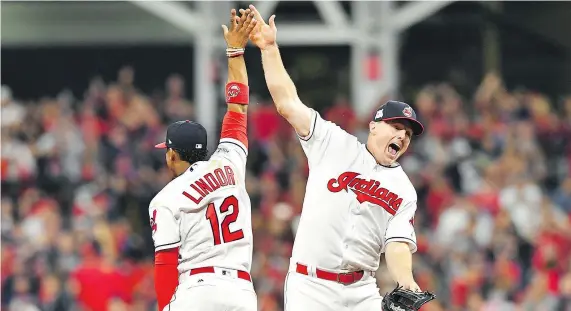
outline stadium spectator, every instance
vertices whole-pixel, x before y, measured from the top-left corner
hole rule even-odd
[[[7,86],[2,86],[2,197],[1,204],[2,226],[2,307],[8,310],[90,311],[155,310],[152,268],[152,245],[146,207],[154,194],[170,179],[162,165],[163,155],[151,149],[170,121],[195,118],[195,107],[185,96],[185,82],[177,74],[167,78],[164,97],[159,93],[147,96],[136,88],[134,67],[123,67],[116,82],[108,84],[95,77],[81,99],[73,99],[66,91],[56,98],[43,98],[24,104],[15,99]],[[425,306],[423,311],[503,310],[571,311],[571,144],[571,98],[565,98],[559,108],[537,92],[512,92],[505,87],[499,75],[492,73],[486,76],[474,94],[460,94],[447,83],[428,85],[420,90],[412,103],[427,128],[425,137],[413,143],[412,152],[401,161],[418,191],[419,207],[415,221],[419,250],[415,260],[416,274],[420,286],[437,292],[438,300]],[[247,187],[253,202],[254,258],[252,274],[258,294],[260,311],[283,310],[283,286],[302,202],[308,168],[296,137],[270,105],[253,105],[250,120],[253,132],[248,165]],[[338,102],[322,113],[348,131],[363,132],[367,121],[358,119],[347,101],[340,97]],[[383,264],[377,274],[382,294],[393,287]]]

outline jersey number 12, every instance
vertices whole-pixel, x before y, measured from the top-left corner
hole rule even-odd
[[[212,229],[214,241],[214,245],[218,245],[222,243],[227,243],[242,239],[244,235],[241,229],[234,231],[230,231],[230,225],[237,220],[239,209],[238,199],[234,196],[226,197],[220,206],[220,213],[226,213],[232,208],[231,213],[227,215],[222,219],[222,223],[219,222],[218,214],[214,203],[209,204],[206,211],[206,217],[209,221]]]

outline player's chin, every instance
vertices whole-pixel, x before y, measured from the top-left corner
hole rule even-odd
[[[391,166],[395,163],[398,158],[393,156],[389,153],[385,151],[381,153],[376,155],[375,157],[378,163],[384,166]]]

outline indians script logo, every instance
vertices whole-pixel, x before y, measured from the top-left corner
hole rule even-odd
[[[152,216],[150,220],[150,224],[152,229],[152,232],[155,233],[157,229],[156,219],[157,211],[157,210],[153,210]]]
[[[359,203],[369,202],[378,205],[392,215],[395,215],[403,201],[398,195],[380,186],[380,182],[375,180],[369,180],[358,178],[359,173],[351,172],[344,172],[336,179],[334,178],[330,179],[327,185],[328,190],[335,193],[342,190],[349,191],[349,189],[354,192]]]

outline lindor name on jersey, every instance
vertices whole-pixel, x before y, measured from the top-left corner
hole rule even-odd
[[[328,190],[335,193],[339,192],[343,190],[348,191],[348,188],[356,194],[356,199],[361,203],[368,202],[380,206],[392,215],[395,215],[403,201],[403,199],[396,194],[381,186],[381,182],[371,179],[369,180],[357,177],[361,174],[354,172],[344,172],[337,178],[330,179],[327,185]]]
[[[183,191],[183,195],[184,195],[198,205],[204,197],[222,187],[231,186],[236,185],[233,169],[229,166],[224,166],[224,169],[218,168],[211,172],[207,173],[190,185],[190,186],[194,191],[196,193],[190,193],[186,191]]]

